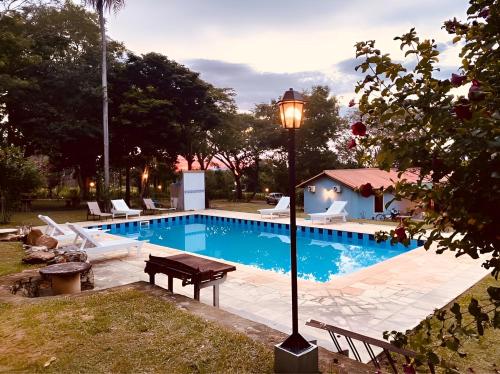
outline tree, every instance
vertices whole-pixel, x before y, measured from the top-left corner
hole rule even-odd
[[[408,234],[425,239],[426,250],[435,244],[438,254],[448,250],[456,252],[456,256],[468,255],[475,259],[484,258],[483,266],[497,278],[500,272],[500,211],[495,207],[500,206],[500,111],[500,78],[498,70],[500,34],[498,30],[500,19],[500,7],[497,0],[471,0],[466,23],[455,19],[445,22],[444,27],[453,37],[453,43],[462,42],[462,66],[446,80],[436,77],[439,52],[434,40],[420,40],[414,29],[398,38],[407,59],[415,57],[416,63],[414,69],[408,69],[406,62],[396,62],[376,48],[374,40],[356,43],[357,55],[365,60],[356,68],[368,73],[355,89],[362,94],[359,106],[363,121],[353,125],[353,133],[357,134],[362,144],[376,151],[376,160],[380,168],[387,170],[395,166],[400,172],[412,170],[419,174],[419,183],[412,184],[402,181],[395,186],[395,198],[413,200],[425,213],[423,223],[407,222],[405,227],[377,234],[380,240],[391,237],[393,241],[409,242]],[[480,335],[486,326],[500,327],[500,287],[489,287],[488,292],[491,299],[488,305],[483,305],[476,299],[471,300],[468,310],[477,328],[474,333]],[[461,336],[472,337],[472,331],[461,324],[462,311],[454,305],[445,317],[442,312],[438,317],[442,319],[453,318],[455,323],[442,328],[439,337],[441,344],[459,352]],[[423,353],[437,364],[447,365],[428,349],[423,349]],[[456,89],[465,89],[469,83],[468,95],[462,95]],[[427,225],[432,225],[429,235],[423,236]],[[428,329],[428,321],[424,321],[419,328]],[[400,337],[405,334],[393,332]]]
[[[297,181],[304,180],[326,169],[333,169],[341,165],[335,152],[333,152],[339,133],[346,128],[346,121],[339,115],[339,105],[337,99],[331,93],[327,86],[313,86],[311,91],[303,93],[306,101],[303,125],[296,132]],[[266,121],[270,127],[279,125],[280,121],[278,114],[277,100],[272,100],[270,104],[260,104],[253,110],[256,117]],[[284,132],[276,132],[281,138],[278,144],[274,144],[276,151],[273,155],[276,167],[286,168],[286,156],[287,144]],[[287,186],[288,184],[285,179],[281,185]]]
[[[23,9],[32,7],[36,6],[51,5],[56,5],[60,3],[59,0],[0,0],[0,20],[5,16],[9,16]]]
[[[213,157],[213,148],[203,139],[206,139],[206,133],[223,123],[223,113],[228,110],[232,111],[235,107],[232,93],[226,89],[218,89],[200,79],[198,73],[194,73],[184,67],[185,71],[183,79],[178,82],[179,89],[175,99],[177,114],[177,123],[181,140],[178,145],[179,153],[186,159],[188,166],[188,171],[192,169],[196,157],[199,156],[200,166],[205,166],[205,162],[203,155],[210,159]]]
[[[211,109],[216,111],[216,119],[211,124],[211,129],[223,125],[225,116],[229,114],[235,114],[237,109],[234,99],[235,94],[232,89],[224,88],[223,89],[212,87],[210,93],[213,98],[213,102],[216,107]],[[196,160],[199,165],[201,170],[207,170],[211,163],[216,153],[216,149],[213,143],[210,139],[210,135],[208,136],[201,131],[200,131],[197,137],[194,139],[193,150],[196,156]],[[210,129],[208,129],[208,134],[210,134]]]
[[[41,185],[42,181],[41,177],[34,163],[28,159],[24,158],[22,150],[16,147],[1,145],[0,149],[0,203],[1,207],[0,212],[0,223],[8,223],[10,220],[10,213],[14,204],[19,201],[21,193],[29,193]]]
[[[110,81],[111,113],[114,126],[111,132],[113,163],[118,166],[125,168],[126,182],[125,200],[130,201],[130,171],[132,167],[138,167],[143,170],[156,159],[172,166],[177,158],[177,146],[180,140],[175,121],[176,117],[176,111],[174,101],[176,84],[175,80],[178,75],[182,75],[183,71],[178,64],[159,54],[150,53],[143,56],[129,54],[124,64],[112,74]]]
[[[126,0],[84,0],[84,4],[89,5],[97,11],[98,15],[101,34],[101,77],[102,83],[103,125],[104,155],[104,186],[105,194],[107,194],[109,190],[109,142],[108,119],[108,98],[107,75],[107,43],[104,10],[112,11],[111,10],[117,11],[124,6]]]
[[[49,156],[53,165],[60,169],[67,168],[75,168],[83,198],[88,188],[86,178],[95,175],[99,160],[99,152],[96,144],[102,133],[99,124],[99,83],[94,71],[99,63],[99,27],[94,16],[80,7],[68,2],[62,7],[45,6],[29,8],[0,20],[0,26],[5,27],[6,35],[15,35],[10,44],[12,48],[0,53],[6,63],[0,67],[0,71],[5,73],[7,84],[3,93],[0,97],[0,107],[6,116],[7,121],[0,123],[0,127],[7,137],[9,144],[22,146],[27,155],[42,153]],[[122,51],[122,45],[110,42],[109,53],[113,54],[112,62]]]
[[[233,176],[234,180],[236,195],[237,199],[243,199],[242,188],[242,178],[252,163],[253,155],[249,140],[252,129],[252,125],[254,118],[248,114],[226,114],[225,118],[224,125],[215,129],[211,133],[211,139],[216,150],[215,158],[227,167]]]

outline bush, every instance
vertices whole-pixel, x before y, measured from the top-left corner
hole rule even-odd
[[[42,178],[35,164],[30,160],[25,158],[21,149],[16,147],[8,146],[2,146],[0,149],[0,200],[1,207],[0,214],[0,222],[5,223],[9,223],[12,209],[15,204],[19,202],[22,193],[30,193],[42,184]]]

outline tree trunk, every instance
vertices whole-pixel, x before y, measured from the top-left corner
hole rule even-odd
[[[257,154],[255,155],[254,164],[255,162],[254,174],[253,189],[251,198],[248,200],[252,200],[255,196],[257,192],[259,185],[259,175],[260,169],[259,165],[260,159],[259,154]]]
[[[130,165],[127,164],[125,172],[125,200],[128,206],[129,205],[130,207]]]
[[[107,200],[108,199],[110,178],[109,169],[109,143],[108,120],[108,101],[107,78],[107,46],[105,22],[103,3],[102,1],[98,10],[101,33],[101,47],[102,51],[101,62],[102,84],[103,119],[103,130],[104,152],[104,194]]]
[[[84,199],[85,201],[88,196],[88,186],[86,182],[87,177],[84,174],[81,169],[81,168],[77,167],[76,169],[75,167],[75,174],[77,182],[79,187],[80,193],[80,198],[83,202]]]
[[[141,199],[145,196],[147,195],[148,189],[149,170],[149,166],[145,166],[143,172],[141,176],[141,191],[140,195]]]
[[[242,200],[243,198],[241,182],[241,176],[236,176],[235,174],[236,192],[236,196],[237,200]]]
[[[200,170],[205,170],[205,165],[204,158],[201,154],[197,153],[196,156],[196,160],[197,160],[200,167]]]
[[[7,216],[6,199],[3,192],[0,191],[0,222],[3,223],[8,223],[9,221],[9,217]]]
[[[194,155],[190,154],[185,154],[183,157],[185,158],[187,162],[188,170],[192,170],[193,162],[194,164]]]
[[[198,154],[196,154],[196,158],[200,166],[200,170],[207,170],[213,158],[213,155],[204,155],[200,153]]]

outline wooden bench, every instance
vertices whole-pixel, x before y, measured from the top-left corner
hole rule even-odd
[[[227,277],[227,273],[236,270],[235,266],[187,254],[180,254],[167,257],[160,257],[149,255],[149,260],[146,260],[146,266],[144,271],[149,274],[150,284],[155,284],[155,275],[159,272],[168,276],[168,290],[173,293],[173,279],[177,278],[182,280],[182,286],[190,285],[194,285],[194,299],[200,301],[200,290],[207,287],[213,286],[213,305],[219,307],[219,285],[225,281]]]

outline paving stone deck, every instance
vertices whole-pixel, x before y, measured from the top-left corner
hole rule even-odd
[[[326,283],[299,280],[299,327],[306,338],[317,339],[321,346],[333,350],[333,346],[326,332],[305,326],[307,319],[314,319],[381,339],[384,330],[402,330],[411,329],[435,309],[444,306],[487,274],[481,267],[481,262],[463,256],[457,259],[451,252],[438,255],[421,247],[351,274],[337,277]],[[291,308],[290,279],[285,275],[237,264],[237,271],[228,274],[228,279],[220,288],[220,304],[222,309],[263,324],[286,333],[290,332]],[[106,288],[149,279],[144,272],[144,261],[150,253],[156,255],[169,255],[180,251],[146,243],[140,255],[133,253],[127,256],[120,252],[91,257],[97,288]],[[316,226],[355,232],[374,233],[388,226],[348,222]],[[258,214],[211,210],[206,210],[197,214],[203,214],[252,219],[261,219]],[[193,286],[182,287],[179,280],[174,280],[174,292],[192,297]],[[211,289],[204,289],[201,293],[201,302],[211,304]],[[167,278],[158,274],[157,284],[167,288]],[[309,221],[298,219],[298,224],[312,226]],[[279,218],[271,221],[286,223],[288,218]],[[192,214],[188,213],[174,213],[175,215]],[[150,219],[150,215],[141,219]],[[114,220],[119,223],[125,220]]]

